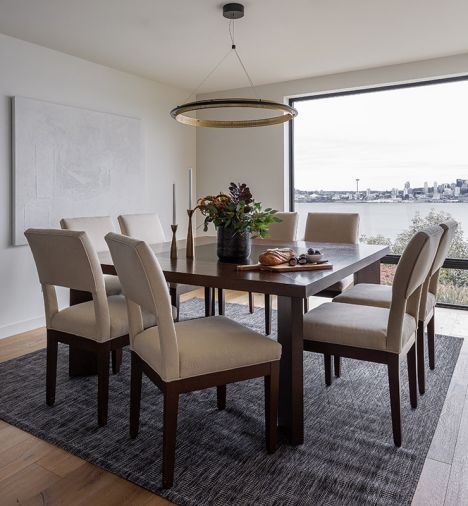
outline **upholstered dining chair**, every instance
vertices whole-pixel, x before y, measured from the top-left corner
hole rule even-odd
[[[46,402],[51,407],[55,401],[58,341],[80,349],[93,352],[97,357],[98,379],[98,426],[106,425],[108,410],[109,358],[111,351],[122,348],[129,343],[127,310],[124,295],[107,296],[102,272],[97,255],[86,232],[80,231],[49,229],[28,229],[25,234],[33,254],[42,288],[45,308],[47,335],[47,349]],[[84,302],[59,310],[55,287],[58,286],[78,290],[91,294],[92,300]],[[154,319],[146,312],[144,325],[154,324]]]
[[[61,228],[65,230],[84,231],[88,234],[88,237],[97,253],[108,251],[104,237],[108,232],[115,231],[114,224],[110,216],[99,216],[97,217],[88,217],[62,218],[60,221]],[[104,275],[105,286],[107,295],[116,295],[121,293],[121,287],[118,277],[113,275]],[[71,298],[70,303],[73,304],[89,300],[89,295],[74,291],[70,293]]]
[[[133,439],[138,435],[142,377],[143,372],[162,392],[164,397],[163,432],[163,459],[162,474],[163,488],[172,487],[174,476],[177,420],[179,394],[217,386],[217,407],[224,410],[226,402],[226,384],[258,377],[265,377],[266,448],[269,453],[275,452],[276,446],[277,415],[279,382],[279,362],[281,355],[281,345],[223,316],[217,316],[174,323],[172,318],[169,291],[161,268],[152,250],[145,242],[109,232],[106,238],[117,271],[126,295],[130,326],[131,362],[130,434]],[[142,323],[142,308],[156,315],[158,326],[145,329]]]
[[[304,317],[304,350],[324,354],[326,367],[331,383],[331,355],[386,364],[388,371],[394,444],[399,447],[402,443],[400,401],[400,362],[402,355],[407,357],[411,407],[417,408],[416,347],[416,334],[421,294],[426,279],[433,263],[442,233],[442,227],[434,226],[415,234],[402,255],[396,270],[392,291],[392,300],[390,309],[365,305],[347,304],[336,302],[328,302],[308,312]]]
[[[144,241],[149,244],[159,244],[167,241],[158,213],[144,213],[142,214],[131,214],[118,216],[118,221],[120,228],[122,234],[131,237]],[[170,292],[172,304],[177,310],[176,321],[179,321],[180,311],[180,295],[190,292],[198,288],[193,286],[173,283],[169,283]]]
[[[283,242],[288,242],[295,241],[296,237],[298,220],[298,212],[278,212],[275,216],[282,221],[270,224],[268,229],[269,235],[268,240]],[[264,298],[265,316],[265,332],[268,336],[271,332],[272,307],[271,294],[265,294]],[[253,293],[249,291],[249,309],[250,313],[254,313],[254,300]]]
[[[435,369],[435,333],[434,320],[439,274],[450,248],[458,224],[453,219],[440,224],[443,231],[434,261],[423,287],[421,296],[417,334],[417,359],[419,392],[425,394],[425,371],[424,334],[427,327],[427,333],[429,364],[431,369]],[[355,286],[333,299],[335,302],[374,306],[386,308],[390,308],[392,301],[392,287],[388,285],[369,284],[363,283]]]
[[[308,213],[304,236],[304,240],[312,243],[357,244],[359,241],[359,226],[360,218],[358,213]],[[352,274],[331,286],[326,290],[317,294],[317,296],[332,297],[337,295],[352,286],[354,281]]]

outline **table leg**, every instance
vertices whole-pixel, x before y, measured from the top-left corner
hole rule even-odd
[[[212,307],[212,296],[213,292],[211,288],[212,287],[205,287],[204,292],[205,290],[205,316],[208,317],[212,315],[211,311]]]
[[[354,274],[354,283],[356,284],[363,283],[380,284],[381,280],[380,265],[380,260],[364,268]]]
[[[224,289],[220,288],[218,288],[218,314],[220,315],[224,315],[225,313],[225,296]]]
[[[69,377],[97,375],[97,357],[96,353],[80,349],[70,344],[69,349]],[[92,295],[88,292],[70,289],[70,305],[74,305],[92,300]]]
[[[291,445],[301,445],[304,441],[304,418],[303,379],[303,299],[279,296],[278,301],[278,341],[282,346],[282,355],[280,365],[279,421],[280,427],[285,428]]]

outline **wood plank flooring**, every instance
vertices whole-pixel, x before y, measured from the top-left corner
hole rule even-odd
[[[0,502],[1,506],[18,505],[49,505],[86,506],[91,505],[108,506],[119,505],[158,506],[171,504],[166,500],[10,425],[0,420]],[[444,408],[418,486],[412,506],[468,505],[468,343],[465,342],[452,381]],[[38,329],[0,340],[0,363],[45,347],[45,329]],[[448,335],[468,337],[468,312],[437,308],[436,331]],[[228,292],[225,299],[229,302],[247,304],[247,295],[239,292]],[[183,300],[196,296],[203,297],[202,290],[183,295]],[[263,296],[255,294],[255,306],[263,307]],[[325,299],[311,298],[310,307],[318,306]],[[273,306],[277,303],[274,297]]]

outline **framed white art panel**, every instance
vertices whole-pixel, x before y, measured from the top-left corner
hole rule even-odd
[[[13,245],[27,244],[23,232],[30,227],[42,227],[59,228],[59,220],[63,217],[117,215],[128,210],[133,211],[141,207],[145,199],[145,177],[143,145],[140,119],[58,104],[26,97],[13,97]]]

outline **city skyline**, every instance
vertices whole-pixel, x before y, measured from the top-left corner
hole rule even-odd
[[[312,192],[318,192],[322,191],[327,192],[331,192],[335,191],[340,192],[347,192],[356,193],[357,189],[356,184],[356,179],[359,179],[359,193],[365,193],[369,188],[374,192],[389,192],[395,189],[403,191],[408,183],[410,184],[406,187],[414,190],[424,190],[427,182],[427,190],[433,191],[434,186],[437,182],[437,188],[446,187],[457,186],[457,181],[463,181],[464,183],[463,188],[468,189],[468,179],[456,178],[455,181],[446,181],[442,182],[436,181],[430,182],[425,180],[422,184],[412,185],[410,181],[406,181],[399,184],[399,185],[388,188],[374,188],[363,185],[360,178],[355,178],[351,180],[354,182],[354,188],[349,188],[341,190],[335,188],[331,188],[326,190],[317,188],[300,188],[295,185],[297,191]]]
[[[295,188],[295,202],[307,202],[311,203],[315,202],[362,201],[372,202],[381,201],[397,201],[442,202],[455,202],[468,203],[468,180],[459,178],[452,182],[439,183],[434,181],[431,187],[427,181],[421,186],[412,186],[410,181],[405,181],[401,186],[388,189],[364,188],[359,188],[358,184],[361,179],[355,178],[356,187],[354,189],[340,190],[333,189],[323,190],[312,189],[304,190],[299,188]]]
[[[345,191],[355,188],[357,177],[361,188],[391,189],[408,180],[415,186],[423,187],[425,180],[431,186],[434,181],[442,182],[468,178],[468,151],[466,147],[466,133],[468,125],[468,82],[461,81],[434,85],[336,97],[300,102],[296,104],[299,114],[295,121],[294,137],[295,171],[295,188],[308,189]]]

